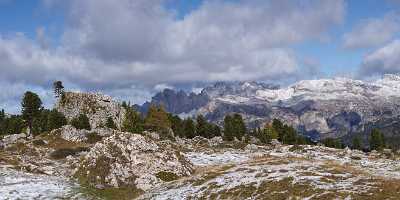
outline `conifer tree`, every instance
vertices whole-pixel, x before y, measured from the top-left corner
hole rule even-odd
[[[381,150],[385,147],[385,143],[384,136],[378,129],[373,129],[371,133],[370,140],[370,146],[371,150]]]
[[[65,125],[67,124],[67,120],[65,116],[60,112],[59,112],[55,109],[54,109],[49,112],[47,120],[47,130],[49,131],[60,128]]]
[[[169,114],[168,117],[171,124],[171,128],[174,133],[175,136],[184,137],[185,137],[183,125],[183,122],[179,116],[171,114]]]
[[[256,131],[256,135],[259,140],[263,143],[267,143],[271,142],[272,139],[277,139],[278,135],[276,131],[275,131],[273,127],[267,124],[262,131],[258,129],[254,130]]]
[[[2,123],[5,118],[5,112],[3,108],[0,112],[0,125]]]
[[[234,132],[233,122],[232,124],[233,120],[232,117],[230,115],[226,115],[224,119],[224,140],[228,141],[232,141],[234,138],[234,133],[235,131]]]
[[[32,92],[28,91],[24,94],[23,99],[21,104],[22,108],[22,118],[26,121],[28,126],[30,130],[32,130],[33,120],[38,117],[39,117],[40,113],[40,109],[42,108],[42,102],[38,95]]]
[[[335,148],[339,149],[343,147],[343,146],[340,140],[338,139],[331,138],[327,138],[323,140],[322,141],[322,142],[326,147]]]
[[[278,119],[273,119],[273,121],[272,126],[274,130],[278,133],[278,139],[281,143],[284,137],[285,132],[284,130],[284,126],[282,122]]]
[[[210,136],[209,138],[220,136],[221,136],[221,130],[219,126],[215,124],[209,124],[210,128],[211,126],[210,131]]]
[[[196,121],[196,135],[206,138],[209,138],[210,130],[211,127],[210,126],[206,120],[203,115],[198,115]]]
[[[24,122],[21,116],[19,115],[12,115],[9,117],[4,118],[1,124],[0,125],[0,135],[3,134],[14,134],[21,133],[25,125],[24,126]]]
[[[33,119],[32,127],[31,132],[34,136],[35,135],[45,132],[49,131],[48,124],[47,126],[48,119],[50,112],[48,109],[45,109],[41,108],[40,111],[39,115]]]
[[[287,125],[284,125],[283,128],[282,142],[285,144],[292,144],[290,145],[296,144],[297,138],[297,134],[296,130],[292,127]]]
[[[354,149],[361,150],[362,148],[362,146],[360,138],[358,136],[354,136],[356,137],[353,137],[352,142],[352,149]]]
[[[105,125],[107,128],[113,129],[117,129],[117,127],[112,118],[113,117],[108,117]]]
[[[190,139],[195,137],[196,135],[195,130],[195,126],[193,120],[190,118],[188,118],[183,121],[183,128],[184,126],[183,130],[185,131],[183,131],[186,137],[186,138],[190,138]]]
[[[143,130],[143,121],[139,113],[134,110],[133,108],[127,107],[125,117],[122,123],[122,131],[134,133],[141,133]]]
[[[233,116],[232,120],[233,126],[234,137],[235,137],[240,140],[242,140],[242,138],[246,133],[247,132],[245,124],[243,119],[241,115],[237,113],[236,112]]]
[[[86,114],[81,114],[76,118],[72,119],[71,124],[73,126],[78,129],[82,129],[91,130],[91,128],[90,124],[89,119]]]

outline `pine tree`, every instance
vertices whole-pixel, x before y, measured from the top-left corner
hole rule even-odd
[[[231,116],[230,115],[226,115],[224,119],[224,140],[228,141],[232,141],[234,138],[234,133],[233,120]]]
[[[287,125],[284,125],[283,128],[283,133],[284,133],[282,137],[283,137],[282,142],[285,144],[289,144],[291,145],[296,144],[297,138],[297,134],[296,130],[292,127]]]
[[[151,105],[149,108],[147,115],[145,119],[145,127],[151,130],[158,131],[169,130],[167,129],[171,128],[171,123],[168,117],[168,115],[167,113],[162,106]]]
[[[40,110],[42,107],[42,102],[38,95],[32,92],[28,91],[24,94],[24,96],[21,104],[22,108],[22,118],[26,121],[28,126],[30,130],[32,130],[33,120],[40,115]]]
[[[206,120],[203,115],[198,115],[196,121],[196,135],[206,138],[207,138],[211,137],[209,136],[210,132],[210,128],[211,128]]]
[[[115,124],[113,119],[111,118],[113,117],[108,117],[105,125],[107,128],[113,129],[117,129],[117,128],[116,124]]]
[[[322,139],[322,143],[327,147],[340,149],[344,147],[343,146],[340,140],[338,139],[331,138],[327,138],[323,140]]]
[[[0,125],[2,123],[6,116],[5,117],[5,112],[3,108],[0,112]]]
[[[24,127],[25,127],[24,122],[21,116],[17,115],[12,115],[9,117],[4,118],[1,124],[0,125],[0,135],[3,134],[14,134],[21,133]]]
[[[129,105],[126,101],[122,101],[121,106],[126,109],[131,109],[130,103],[129,101]]]
[[[56,109],[52,109],[54,110],[51,110],[48,116],[47,121],[47,127],[48,131],[49,131],[60,128],[65,125],[67,124],[67,120],[65,116],[60,112],[59,113]]]
[[[40,109],[40,115],[33,119],[32,127],[31,131],[33,135],[37,135],[41,133],[49,131],[48,124],[47,125],[49,114],[50,116],[50,111],[47,109],[42,109],[44,108]]]
[[[82,129],[91,130],[90,121],[89,123],[89,119],[86,114],[81,114],[76,118],[72,119],[71,124],[73,126],[78,129]]]
[[[247,132],[245,124],[243,119],[241,115],[236,113],[234,113],[232,121],[233,121],[234,135],[237,139],[242,140],[242,138]]]
[[[196,135],[195,130],[195,126],[193,120],[190,118],[188,118],[183,121],[183,123],[184,131],[183,131],[185,135],[186,138],[190,138],[190,139],[195,137]]]
[[[354,136],[356,137],[353,137],[352,142],[352,148],[354,149],[361,150],[362,148],[362,146],[360,138],[358,136]]]
[[[210,128],[210,138],[214,137],[221,136],[221,130],[219,126],[215,124],[209,124]]]
[[[371,150],[381,150],[385,147],[385,143],[384,136],[378,129],[373,129],[371,133],[370,140],[370,146]]]
[[[134,133],[141,133],[143,130],[143,123],[144,123],[139,113],[134,110],[133,108],[127,107],[125,117],[122,123],[122,131]]]
[[[175,136],[184,137],[185,137],[183,125],[183,122],[179,116],[171,114],[169,114],[168,117],[171,124],[171,128],[173,131]]]
[[[284,130],[284,126],[282,122],[278,119],[273,119],[273,121],[272,126],[274,130],[278,133],[278,139],[281,143],[284,137],[285,132]]]
[[[257,138],[263,143],[267,143],[271,142],[272,139],[277,139],[278,135],[276,131],[275,131],[273,127],[267,124],[262,131],[259,129],[257,129],[255,130]]]

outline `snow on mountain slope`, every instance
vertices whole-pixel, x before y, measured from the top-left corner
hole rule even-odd
[[[210,96],[214,96],[219,100],[235,103],[243,103],[252,100],[252,98],[271,102],[278,101],[287,101],[292,99],[313,100],[326,100],[344,98],[377,98],[400,97],[400,76],[392,75],[385,75],[384,78],[371,83],[364,82],[359,80],[354,80],[346,78],[325,79],[313,80],[304,80],[284,88],[279,89],[259,87],[254,81],[253,83],[245,82],[240,84],[238,89],[233,89],[232,86],[224,88],[229,88],[228,90],[221,92],[212,91]],[[251,92],[235,92],[248,87]],[[218,90],[223,87],[217,87],[213,90]]]
[[[185,107],[185,116],[188,117],[188,110],[194,116],[200,114],[205,115],[207,119],[221,124],[225,115],[231,113],[241,113],[250,127],[260,126],[276,117],[294,126],[301,132],[318,138],[335,137],[341,137],[353,132],[362,132],[369,131],[370,124],[374,125],[379,119],[396,119],[400,114],[400,76],[390,74],[384,76],[380,79],[372,81],[365,81],[343,78],[304,80],[282,88],[275,85],[257,82],[218,82],[203,89],[201,93],[202,103],[192,107]],[[170,99],[159,98],[155,103],[167,104],[166,108],[175,106],[169,106]],[[189,105],[199,97],[193,96],[189,103],[181,102],[180,105]],[[171,110],[167,110],[176,114],[177,109]]]

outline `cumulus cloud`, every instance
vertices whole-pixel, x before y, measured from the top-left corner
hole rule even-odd
[[[343,36],[343,44],[344,48],[353,49],[375,47],[382,45],[392,40],[395,35],[400,29],[400,19],[398,15],[392,13],[388,14],[382,18],[376,18],[365,20],[358,24],[351,32],[347,33]]]
[[[341,23],[345,13],[345,4],[343,0],[300,1],[286,0],[266,1],[262,0],[246,1],[206,1],[197,9],[189,13],[182,19],[177,19],[173,12],[164,8],[165,0],[122,0],[118,1],[104,0],[72,0],[67,2],[56,0],[44,0],[45,5],[50,8],[66,10],[66,21],[60,45],[53,47],[48,47],[44,27],[37,30],[37,40],[31,40],[20,34],[10,37],[0,37],[0,57],[1,79],[10,83],[20,83],[49,88],[52,82],[56,79],[83,90],[117,91],[116,97],[129,93],[141,96],[149,96],[148,92],[136,92],[146,88],[153,92],[156,85],[164,84],[168,85],[225,80],[273,80],[296,77],[301,73],[299,61],[291,46],[312,39],[323,40],[329,36],[325,33],[333,26]]]
[[[362,76],[369,75],[373,75],[389,73],[400,73],[400,40],[395,40],[383,47],[367,55],[363,60],[360,70],[360,75]]]

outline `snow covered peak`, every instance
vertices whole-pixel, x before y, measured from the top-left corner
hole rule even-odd
[[[384,99],[395,96],[400,96],[400,76],[396,75],[385,75],[383,78],[371,83],[364,81],[340,77],[331,79],[302,80],[285,88],[274,88],[253,82],[248,82],[231,84],[225,83],[224,88],[218,87],[208,88],[208,94],[212,94],[211,97],[216,97],[220,100],[226,99],[227,102],[234,103],[242,103],[246,98],[247,101],[262,100],[270,102],[278,101],[299,100],[310,100],[351,99],[371,99],[369,98],[377,99],[381,98]],[[240,101],[234,101],[234,99],[240,99]]]
[[[391,81],[395,81],[400,82],[400,74],[386,74],[384,75],[382,80]]]

